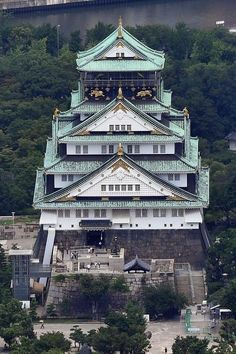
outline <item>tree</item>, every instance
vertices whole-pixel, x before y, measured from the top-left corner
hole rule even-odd
[[[29,315],[32,321],[33,322],[38,320],[37,309],[37,301],[34,299],[33,298],[30,304],[30,308]]]
[[[15,342],[16,338],[23,336],[27,337],[32,340],[34,337],[33,327],[31,319],[24,309],[22,309],[20,302],[12,298],[10,301],[0,304],[0,335],[10,347]]]
[[[103,327],[98,330],[96,334],[93,338],[92,344],[95,349],[100,352],[106,354],[112,354],[118,351],[122,354],[128,354],[130,353],[141,354],[145,353],[150,346],[149,341],[145,333],[146,327],[146,322],[143,315],[143,311],[136,305],[130,303],[127,307],[125,313],[115,312],[111,312],[107,317],[105,321],[107,327]]]
[[[82,42],[80,34],[80,33],[79,29],[78,31],[73,32],[70,34],[69,47],[70,51],[75,52],[77,52],[83,48],[81,48],[82,46]]]
[[[165,285],[153,286],[149,286],[144,288],[143,297],[144,304],[146,312],[150,314],[151,318],[156,318],[157,314],[162,314],[163,316],[168,318],[177,315],[180,310],[187,304],[187,300],[184,296],[180,294],[176,294],[174,290],[168,285],[164,284]]]
[[[40,337],[35,344],[35,349],[36,353],[48,352],[50,350],[54,349],[61,350],[63,353],[69,350],[71,344],[69,340],[65,339],[64,334],[60,332],[56,332],[52,331],[54,332],[48,332],[40,336]]]
[[[52,302],[51,304],[47,305],[47,316],[55,318],[53,317],[57,317],[56,308],[55,310],[55,306]]]
[[[83,332],[79,326],[75,325],[77,326],[73,326],[72,330],[71,328],[71,333],[69,337],[71,339],[75,342],[75,348],[77,343],[79,344],[79,349],[81,344],[82,346],[86,341],[86,336]]]
[[[178,336],[175,340],[174,344],[172,346],[172,353],[175,354],[207,354],[207,347],[209,342],[205,339],[198,339],[197,337],[191,336],[186,337],[186,338]]]

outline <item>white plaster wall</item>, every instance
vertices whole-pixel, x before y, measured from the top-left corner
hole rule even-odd
[[[68,173],[67,176],[67,181],[62,181],[62,177],[61,176],[63,175],[59,174],[55,174],[54,177],[54,188],[63,188],[68,186],[80,179],[81,177],[80,175],[72,174],[73,176],[73,181],[68,181]]]
[[[70,197],[81,196],[95,196],[100,197],[112,195],[113,196],[174,196],[174,194],[168,189],[162,186],[158,183],[148,178],[147,176],[132,168],[127,167],[127,169],[120,167],[118,169],[115,162],[111,167],[102,173],[95,176],[90,180],[83,183],[80,188],[76,188],[71,191],[69,195]],[[123,192],[119,191],[115,192],[101,192],[101,185],[108,185],[110,184],[115,185],[130,184],[134,185],[136,184],[140,185],[140,191],[129,192],[127,191]]]
[[[109,128],[110,125],[131,125],[131,131],[135,131],[140,132],[142,131],[145,132],[154,130],[156,127],[146,121],[142,118],[132,112],[127,110],[124,113],[124,110],[120,109],[119,108],[116,112],[116,108],[114,108],[114,109],[94,122],[87,126],[87,130],[90,131],[95,131],[97,132],[102,131],[102,132],[111,130]]]
[[[229,149],[233,151],[236,151],[236,141],[229,141]]]
[[[124,56],[127,57],[134,57],[136,54],[128,48],[126,46],[122,47],[117,47],[115,46],[106,53],[105,54],[104,56],[108,58],[112,58],[116,57],[116,53],[124,53]]]
[[[185,217],[172,217],[172,210],[166,210],[166,217],[153,217],[153,209],[148,209],[148,217],[135,217],[135,209],[129,211],[130,219],[130,224],[117,224],[113,223],[111,229],[158,229],[198,229],[199,225],[199,222],[185,223]],[[70,210],[70,218],[64,218],[59,217],[56,225],[56,230],[80,230],[79,223],[81,220],[81,218],[76,218],[75,210]],[[107,209],[107,215],[105,219],[112,220],[112,209]],[[94,210],[89,210],[89,218],[94,220]],[[49,225],[44,225],[44,229],[48,229]]]
[[[154,155],[157,155],[162,154],[164,153],[160,153],[160,145],[165,145],[165,152],[164,154],[174,154],[175,152],[175,145],[174,143],[156,144],[146,144],[132,143],[122,144],[123,147],[125,152],[127,152],[127,146],[132,144],[133,148],[133,154],[135,154],[134,146],[139,144],[140,148],[140,153],[138,154],[153,154],[153,145],[159,145],[159,153]],[[108,148],[109,144],[114,146],[114,153],[117,152],[118,146],[118,144],[107,143],[101,144],[103,143],[100,144],[85,144],[83,145],[88,145],[88,154],[84,154],[87,155],[98,155],[102,154],[103,156],[102,149],[102,145],[106,145],[107,147],[107,155],[109,150]],[[83,155],[83,151],[82,144],[68,143],[67,144],[67,155],[78,155],[76,152],[76,145],[81,145],[81,155]]]
[[[173,180],[172,181],[168,180],[168,174],[160,174],[157,176],[168,182],[176,186],[181,187],[187,187],[187,174],[185,173],[180,173],[180,180],[175,180],[174,177],[176,176],[173,176]]]

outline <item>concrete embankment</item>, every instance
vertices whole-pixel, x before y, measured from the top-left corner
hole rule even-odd
[[[0,0],[0,11],[13,12],[17,13],[18,12],[44,11],[55,9],[70,7],[76,7],[80,6],[82,7],[86,6],[99,5],[103,5],[108,4],[129,2],[133,0]]]

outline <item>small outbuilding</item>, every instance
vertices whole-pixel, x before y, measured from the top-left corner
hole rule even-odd
[[[236,151],[236,132],[232,131],[234,132],[230,132],[225,138],[227,141],[228,139],[229,145],[229,150],[234,151]]]
[[[140,272],[145,273],[150,271],[150,265],[143,261],[136,255],[135,259],[132,260],[124,265],[124,269],[123,267],[124,272],[132,272],[136,273]]]

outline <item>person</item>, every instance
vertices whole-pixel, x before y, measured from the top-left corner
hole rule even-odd
[[[44,329],[44,320],[40,320],[40,324],[41,323],[40,329]]]
[[[167,353],[167,347],[165,347],[165,353]]]
[[[87,271],[90,271],[91,265],[89,263],[87,266]]]

